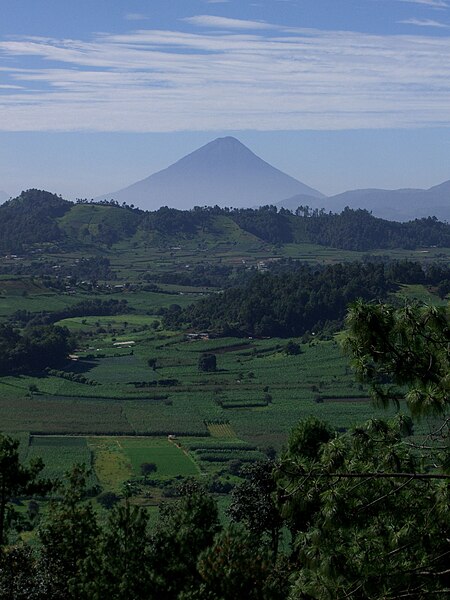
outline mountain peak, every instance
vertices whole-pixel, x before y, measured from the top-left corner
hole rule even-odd
[[[212,144],[221,144],[233,145],[245,146],[238,139],[232,136],[225,136],[223,137],[219,137],[209,143]]]
[[[227,136],[223,137],[219,137],[215,139],[198,149],[199,150],[209,150],[215,147],[219,147],[231,149],[240,148],[244,148],[246,151],[251,152],[241,141],[236,138],[232,136]]]
[[[323,198],[322,194],[272,166],[255,154],[235,137],[227,136],[215,139],[198,149],[185,156],[169,167],[107,197],[123,202],[132,203],[146,209],[155,210],[163,205],[181,209],[188,209],[194,206],[211,205],[239,207],[251,207],[255,205],[273,204],[286,197],[301,193]]]

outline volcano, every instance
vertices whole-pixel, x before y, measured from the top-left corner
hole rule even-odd
[[[224,206],[240,208],[258,205],[274,204],[285,198],[300,194],[323,199],[323,194],[277,169],[260,158],[233,136],[216,139],[181,159],[167,168],[118,191],[101,196],[97,199],[113,199],[121,203],[133,204],[145,210],[156,210],[162,206],[183,209],[189,209],[195,206]]]

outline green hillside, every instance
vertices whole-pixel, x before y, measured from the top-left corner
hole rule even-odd
[[[345,209],[341,214],[330,214],[300,206],[294,213],[271,206],[254,209],[222,209],[218,207],[205,207],[184,211],[163,207],[153,212],[145,212],[131,206],[121,205],[113,201],[99,203],[78,201],[76,205],[46,191],[29,190],[0,207],[0,252],[15,254],[70,251],[109,251],[116,253],[144,250],[150,252],[168,248],[174,253],[185,250],[206,253],[209,259],[212,254],[218,258],[224,256],[238,260],[252,254],[267,258],[271,256],[294,256],[304,253],[305,245],[314,245],[313,253],[324,248],[350,252],[373,252],[381,250],[411,252],[424,248],[436,255],[436,249],[450,248],[450,225],[430,218],[403,223],[391,222],[376,218],[366,211]]]
[[[110,246],[124,239],[129,239],[135,234],[140,221],[139,213],[116,206],[85,204],[76,204],[62,217],[58,221],[58,227],[64,237],[65,241],[71,240],[76,241],[85,245],[98,244]]]

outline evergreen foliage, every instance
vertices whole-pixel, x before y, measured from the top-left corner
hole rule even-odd
[[[11,252],[21,252],[25,247],[37,243],[56,243],[64,237],[59,227],[56,220],[70,210],[72,204],[56,195],[43,191],[32,189],[24,192],[18,197],[3,204],[0,208],[0,252],[6,253]]]
[[[7,541],[7,533],[9,528],[17,516],[17,512],[14,507],[12,501],[20,495],[26,495],[31,496],[35,494],[44,496],[52,487],[50,482],[39,477],[44,465],[41,459],[34,460],[28,465],[21,464],[19,456],[19,442],[7,436],[0,435],[0,552]]]
[[[385,404],[392,400],[397,402],[402,386],[409,385],[406,397],[410,410],[414,415],[445,414],[449,407],[450,381],[450,325],[448,309],[441,307],[433,307],[416,304],[406,304],[402,309],[383,304],[366,305],[362,301],[358,301],[350,308],[347,319],[348,332],[344,344],[346,349],[354,358],[354,365],[361,378],[371,384],[374,397]],[[394,386],[387,389],[382,384],[390,381]]]
[[[0,375],[20,374],[41,371],[49,367],[56,367],[64,364],[70,351],[74,349],[74,341],[68,329],[54,325],[30,326],[21,333],[9,325],[0,324]]]
[[[327,423],[313,417],[302,421],[294,428],[279,460],[257,463],[242,472],[243,480],[234,490],[229,512],[234,524],[222,526],[216,501],[194,480],[181,486],[174,501],[160,505],[158,524],[151,527],[146,509],[133,505],[130,493],[109,512],[107,522],[102,524],[88,496],[86,468],[76,465],[54,499],[39,529],[40,546],[33,552],[27,544],[9,545],[6,533],[12,522],[8,515],[17,496],[45,493],[50,483],[40,481],[41,461],[26,466],[19,464],[18,443],[0,436],[0,596],[6,600],[130,600],[224,600],[247,598],[254,600],[334,600],[341,597],[356,600],[377,600],[446,598],[450,593],[450,504],[449,417],[449,312],[416,304],[400,307],[357,301],[349,311],[344,345],[354,358],[358,374],[373,387],[373,394],[385,403],[407,398],[414,416],[438,415],[441,421],[427,439],[415,439],[413,418],[398,413],[388,420],[372,419],[343,432],[334,431]],[[281,528],[289,530],[292,542],[277,549]],[[21,334],[7,329],[11,342],[19,341]]]
[[[209,353],[205,353],[200,356],[198,363],[198,370],[205,372],[215,372],[217,368],[217,362],[216,355]]]
[[[342,323],[348,303],[359,297],[367,299],[376,298],[384,298],[396,285],[387,277],[383,265],[365,264],[336,264],[319,269],[303,265],[293,272],[278,274],[266,273],[253,275],[243,286],[226,289],[213,303],[208,299],[202,300],[180,312],[165,310],[164,319],[167,327],[176,327],[183,323],[198,330],[211,330],[223,335],[297,337],[309,332],[320,332],[327,328],[331,332],[337,329]]]

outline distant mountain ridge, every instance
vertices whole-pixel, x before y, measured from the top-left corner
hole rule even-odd
[[[73,251],[98,254],[106,251],[123,252],[139,247],[169,248],[185,244],[194,245],[201,253],[204,248],[232,248],[235,253],[241,248],[261,248],[261,244],[272,244],[280,248],[287,244],[314,244],[338,249],[367,252],[378,249],[445,247],[450,249],[450,225],[431,218],[420,219],[406,223],[390,222],[373,216],[368,211],[347,209],[340,214],[331,214],[308,210],[299,211],[298,215],[269,206],[258,209],[235,209],[215,207],[206,207],[185,211],[164,207],[152,212],[147,212],[111,201],[94,202],[80,201],[74,204],[48,192],[32,189],[0,206],[0,254],[39,252],[50,250],[54,252]]]
[[[260,158],[234,137],[225,137],[216,139],[189,154],[167,168],[121,190],[97,197],[97,199],[111,199],[136,205],[145,210],[156,210],[162,206],[185,210],[197,206],[231,206],[236,208],[249,207],[255,205],[274,204],[285,198],[298,194],[304,194],[318,198],[324,198],[323,194],[279,170]]]
[[[450,180],[426,189],[362,189],[352,190],[328,197],[267,163],[234,137],[229,136],[216,139],[187,155],[165,169],[118,191],[100,196],[96,199],[114,199],[120,203],[133,204],[145,210],[154,211],[163,206],[185,210],[198,206],[214,206],[240,208],[263,206],[269,204],[295,211],[298,206],[307,205],[313,208],[324,208],[326,212],[340,212],[346,207],[369,210],[376,217],[399,222],[434,216],[443,221],[450,221]]]
[[[346,207],[354,209],[363,209],[371,211],[373,215],[387,220],[403,222],[430,216],[434,216],[441,221],[450,221],[450,180],[427,189],[400,189],[396,190],[368,189],[352,190],[323,199],[318,199],[312,196],[298,195],[279,202],[277,206],[293,210],[302,205],[307,205],[313,208],[323,208],[328,212],[340,212]]]

